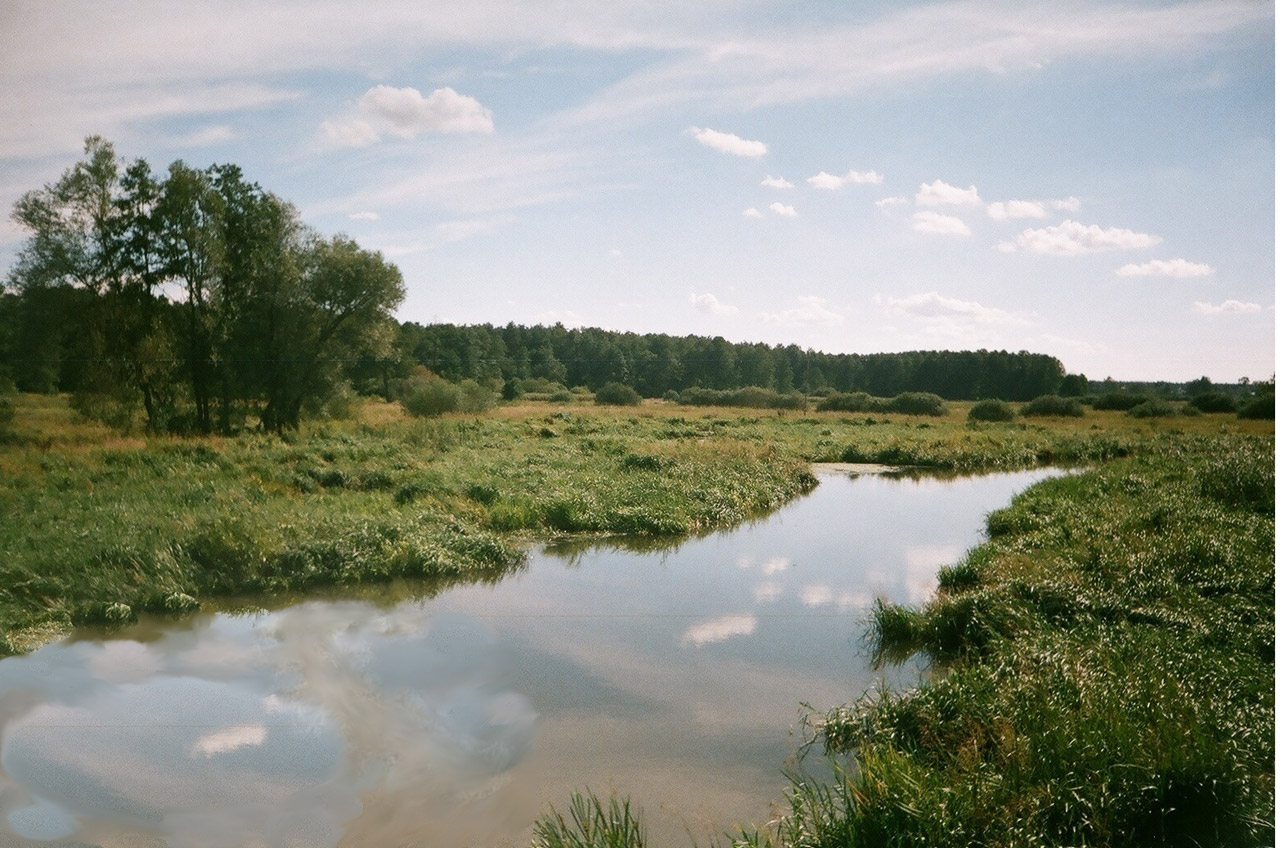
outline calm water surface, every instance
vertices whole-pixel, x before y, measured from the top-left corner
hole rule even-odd
[[[613,546],[532,553],[526,568],[495,584],[456,586],[424,599],[422,590],[370,600],[311,601],[271,612],[202,614],[179,622],[152,620],[106,638],[88,633],[0,663],[0,845],[204,848],[355,848],[527,844],[530,822],[552,802],[563,805],[574,788],[626,792],[643,811],[654,845],[708,843],[737,824],[768,821],[782,795],[803,701],[820,710],[855,698],[884,676],[871,670],[863,637],[867,609],[876,598],[922,603],[934,590],[937,570],[980,541],[984,516],[1049,471],[945,480],[823,475],[820,488],[761,521],[652,552]],[[910,668],[889,672],[892,685],[910,685],[918,672]]]

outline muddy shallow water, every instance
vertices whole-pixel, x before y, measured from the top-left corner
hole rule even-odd
[[[937,570],[980,541],[984,515],[1050,471],[940,480],[895,478],[827,469],[817,490],[769,516],[734,529],[645,550],[614,544],[538,550],[524,568],[493,584],[381,587],[364,599],[314,599],[272,611],[200,614],[180,621],[154,619],[108,635],[85,633],[0,665],[0,845],[170,846],[180,848],[452,846],[527,844],[530,822],[552,802],[563,806],[574,789],[627,793],[642,810],[654,844],[707,844],[740,822],[764,823],[776,811],[800,737],[793,733],[805,702],[820,710],[855,698],[887,674],[871,671],[862,638],[867,610],[877,597],[921,603],[934,589]],[[919,671],[910,667],[887,672],[890,685],[910,685]]]

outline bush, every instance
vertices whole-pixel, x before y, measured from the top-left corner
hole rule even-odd
[[[1003,400],[995,399],[985,399],[974,404],[969,411],[968,418],[974,421],[988,421],[1005,422],[1015,420],[1015,411],[1012,406]]]
[[[884,412],[885,401],[873,397],[865,392],[856,392],[854,393],[838,393],[830,394],[817,405],[817,411],[864,412]]]
[[[610,382],[600,387],[595,394],[595,404],[600,405],[631,406],[638,406],[641,402],[641,397],[633,388],[617,382]]]
[[[486,411],[492,407],[496,401],[495,393],[472,379],[465,379],[457,386],[458,398],[457,410],[474,413]]]
[[[886,411],[895,413],[911,415],[944,416],[946,412],[945,402],[941,397],[935,394],[923,392],[905,392],[896,396],[887,403]]]
[[[1237,413],[1239,418],[1246,419],[1254,419],[1275,420],[1275,401],[1274,394],[1267,394],[1254,398],[1243,405]]]
[[[1137,418],[1170,417],[1177,414],[1178,409],[1172,402],[1156,399],[1150,399],[1129,409],[1127,415]]]
[[[15,407],[13,401],[8,397],[0,395],[0,430],[4,429],[12,422],[15,412]]]
[[[1061,397],[1054,395],[1042,395],[1023,405],[1019,413],[1024,416],[1044,416],[1081,417],[1084,413],[1082,405],[1074,399]]]
[[[553,403],[572,403],[576,398],[575,394],[567,389],[563,389],[552,393],[547,399]]]
[[[400,401],[407,413],[416,417],[435,417],[458,409],[460,402],[459,388],[440,377],[433,375],[429,377],[415,377],[406,382]]]
[[[1235,412],[1237,408],[1236,400],[1231,396],[1221,392],[1206,392],[1195,395],[1187,402],[1190,406],[1204,413],[1228,413]]]
[[[1095,397],[1090,405],[1096,410],[1106,410],[1127,411],[1154,399],[1150,396],[1143,394],[1135,394],[1123,392],[1110,392]]]

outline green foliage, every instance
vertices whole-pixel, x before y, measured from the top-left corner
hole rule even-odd
[[[968,412],[968,418],[975,421],[994,422],[1005,422],[1014,420],[1016,413],[1012,406],[1004,401],[996,399],[987,399],[975,403]]]
[[[885,403],[883,399],[874,398],[865,392],[856,392],[852,393],[836,393],[830,394],[817,404],[817,411],[863,412],[879,412],[884,411]]]
[[[620,799],[611,795],[607,805],[592,793],[574,792],[570,800],[568,817],[554,809],[538,818],[533,827],[532,848],[642,848],[645,844],[645,832],[638,815],[632,812],[629,799]]]
[[[1137,393],[1115,392],[1107,392],[1092,399],[1091,406],[1097,410],[1105,410],[1126,411],[1154,399],[1149,395]]]
[[[946,415],[946,407],[943,398],[935,394],[923,392],[904,392],[893,397],[886,405],[886,411],[900,414],[917,415],[940,417]]]
[[[1179,410],[1178,406],[1168,401],[1156,399],[1149,399],[1128,409],[1127,414],[1132,417],[1139,418],[1171,417],[1177,414]]]
[[[457,388],[457,409],[463,412],[474,413],[483,412],[493,407],[497,400],[497,395],[491,390],[481,385],[477,381],[468,379],[461,382]]]
[[[461,401],[459,388],[439,377],[431,375],[412,378],[405,383],[400,399],[400,403],[408,414],[415,417],[436,417],[459,409]]]
[[[1050,395],[1043,395],[1032,400],[1021,407],[1020,414],[1025,417],[1039,416],[1054,417],[1081,417],[1084,413],[1082,405],[1074,399]]]
[[[641,396],[631,387],[617,382],[610,382],[600,387],[595,393],[595,404],[600,405],[625,406],[638,406],[641,402]]]
[[[1188,401],[1188,405],[1205,413],[1232,413],[1236,411],[1237,405],[1235,398],[1222,392],[1207,391],[1195,395]]]
[[[1275,420],[1275,398],[1274,393],[1260,395],[1246,402],[1239,408],[1238,417],[1243,419],[1264,420]]]
[[[779,393],[773,389],[755,386],[748,386],[743,388],[728,390],[720,390],[697,387],[688,388],[678,395],[678,402],[684,405],[721,406],[763,409],[806,409],[808,400],[798,392]]]

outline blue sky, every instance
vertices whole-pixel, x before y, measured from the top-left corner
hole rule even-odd
[[[315,2],[9,2],[0,11],[0,205],[54,179],[77,159],[84,135],[102,134],[127,158],[144,157],[159,172],[177,157],[197,166],[234,161],[248,177],[296,204],[306,221],[324,234],[346,232],[400,266],[409,291],[398,317],[414,321],[553,323],[801,345],[831,352],[996,348],[1053,353],[1073,372],[1120,379],[1267,379],[1275,370],[1274,6],[1264,2],[1101,3],[1097,2],[771,3],[743,0],[530,3],[523,0]],[[8,220],[0,224],[0,271],[10,265],[24,233]]]

